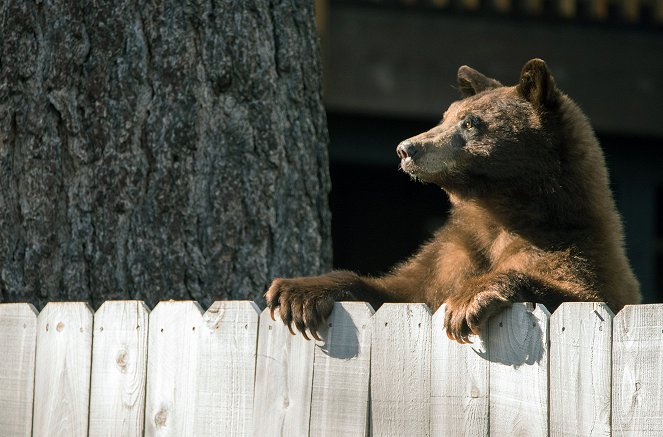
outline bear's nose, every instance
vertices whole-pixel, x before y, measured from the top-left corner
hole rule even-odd
[[[408,140],[407,140],[400,143],[397,147],[397,154],[400,159],[410,158],[414,158],[418,151],[414,145]]]

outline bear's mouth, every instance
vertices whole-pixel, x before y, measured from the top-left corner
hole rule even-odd
[[[417,168],[417,167],[412,157],[406,157],[401,159],[400,164],[400,169],[405,172],[411,174],[416,172]]]
[[[439,184],[441,179],[446,174],[451,174],[454,168],[458,164],[453,160],[439,160],[431,161],[431,157],[422,153],[415,157],[406,157],[401,159],[399,169],[410,176],[414,180],[427,183],[434,183]]]
[[[416,162],[414,158],[408,157],[401,160],[400,165],[400,170],[407,174],[414,180],[418,180],[423,182],[431,180],[431,176]]]

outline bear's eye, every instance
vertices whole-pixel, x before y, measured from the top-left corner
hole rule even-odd
[[[481,120],[475,115],[473,114],[468,114],[462,119],[461,124],[462,129],[467,130],[474,130],[480,127]]]

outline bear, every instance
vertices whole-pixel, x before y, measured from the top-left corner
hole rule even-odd
[[[273,280],[264,297],[273,319],[275,309],[294,335],[292,324],[309,340],[306,330],[319,341],[318,328],[332,310],[335,300],[365,300],[376,309],[386,302],[414,303],[425,302],[433,312],[446,303],[445,327],[448,338],[468,344],[470,335],[480,335],[486,320],[516,302],[540,302],[551,312],[566,301],[603,301],[616,313],[626,304],[638,304],[641,298],[638,282],[625,255],[622,225],[611,191],[603,152],[588,120],[575,103],[559,89],[546,63],[540,59],[532,59],[522,67],[517,85],[505,86],[467,66],[459,67],[457,78],[462,98],[449,106],[438,125],[397,145],[401,169],[415,180],[438,185],[449,197],[451,208],[447,221],[417,253],[382,277],[364,277],[350,271],[334,271],[320,276]]]

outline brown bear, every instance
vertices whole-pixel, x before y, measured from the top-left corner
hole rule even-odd
[[[552,312],[564,301],[604,301],[616,312],[626,304],[638,304],[641,298],[638,283],[625,256],[622,226],[610,189],[604,156],[587,118],[573,101],[559,90],[545,62],[534,58],[523,66],[518,85],[508,87],[464,65],[458,69],[458,82],[463,98],[451,104],[438,126],[400,143],[397,148],[401,169],[414,179],[439,185],[449,196],[452,206],[448,221],[418,253],[383,277],[363,277],[349,271],[335,271],[321,276],[274,280],[264,297],[273,317],[275,308],[292,332],[292,323],[308,339],[306,329],[318,340],[317,326],[330,314],[334,302],[340,300],[365,300],[376,308],[386,302],[424,302],[434,311],[444,302],[447,306],[445,325],[449,337],[465,344],[470,334],[478,334],[487,319],[513,302],[526,301],[542,303]]]

